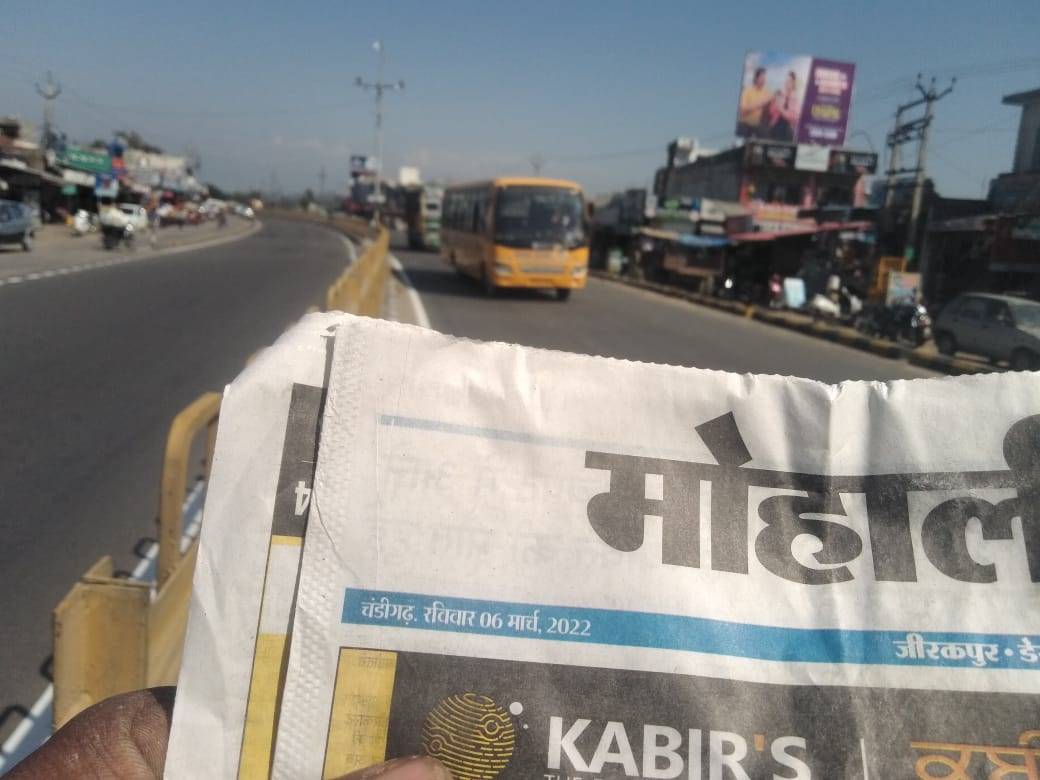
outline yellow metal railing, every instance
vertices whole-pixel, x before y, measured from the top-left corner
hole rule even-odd
[[[101,557],[74,586],[54,610],[54,725],[56,729],[90,705],[118,693],[176,681],[180,665],[192,579],[198,546],[197,537],[182,552],[183,508],[192,460],[200,435],[205,435],[202,454],[203,479],[208,479],[219,415],[221,395],[211,392],[198,397],[174,418],[168,435],[161,479],[158,548],[155,584],[116,577],[111,556]],[[346,217],[328,218],[297,212],[271,211],[273,217],[324,224],[346,235],[361,247],[357,258],[328,289],[325,296],[325,308],[374,317],[380,315],[389,272],[389,232],[383,228],[373,228],[363,221]]]

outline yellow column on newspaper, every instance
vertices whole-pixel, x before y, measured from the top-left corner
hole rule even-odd
[[[385,761],[391,701],[395,681],[397,654],[392,652],[345,648],[340,651],[330,718],[323,777],[332,778]]]
[[[243,780],[269,777],[277,718],[288,658],[288,630],[302,545],[302,537],[276,535],[271,538],[259,625],[246,713],[238,777]]]
[[[239,779],[264,780],[269,777],[288,658],[289,634],[303,541],[309,509],[317,449],[318,429],[324,391],[321,387],[293,384],[272,522],[269,548],[239,762]]]

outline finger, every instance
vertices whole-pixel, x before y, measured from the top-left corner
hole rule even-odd
[[[430,757],[422,757],[417,756],[393,760],[382,764],[348,774],[336,780],[451,780],[451,773],[438,761]]]
[[[7,780],[34,780],[42,778],[87,777],[118,777],[161,778],[163,770],[175,691],[173,686],[133,692],[112,697],[83,711],[54,734],[51,739],[24,760],[7,775]]]

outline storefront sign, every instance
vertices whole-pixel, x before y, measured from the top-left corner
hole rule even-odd
[[[823,172],[828,170],[830,151],[828,147],[803,144],[798,144],[795,158],[795,168],[799,170]]]
[[[845,150],[835,149],[830,151],[830,156],[828,168],[830,172],[841,174],[872,174],[877,170],[878,154],[871,152],[856,152]]]
[[[111,174],[98,174],[95,186],[95,196],[99,198],[117,198],[119,190],[119,181],[117,177]]]
[[[801,230],[815,226],[814,220],[799,218],[799,206],[782,204],[753,201],[749,206],[755,228],[762,232],[784,232],[794,230]]]
[[[796,147],[791,144],[769,143],[753,141],[747,143],[745,147],[745,163],[749,166],[773,167],[790,169],[795,167]]]
[[[66,169],[62,171],[62,178],[66,185],[74,187],[78,186],[91,187],[95,186],[95,175],[76,170]]]
[[[58,156],[58,163],[62,166],[92,173],[109,173],[112,168],[111,158],[107,153],[83,149],[68,145]]]

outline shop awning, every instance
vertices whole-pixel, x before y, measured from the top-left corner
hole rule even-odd
[[[731,242],[728,237],[703,235],[678,232],[646,227],[636,231],[641,235],[666,241],[671,241],[687,247],[698,248],[714,248],[728,246]]]
[[[64,184],[62,178],[43,170],[30,167],[24,161],[13,158],[0,158],[0,167],[18,174],[34,177],[51,184],[58,185]]]
[[[863,231],[873,228],[873,223],[865,221],[851,221],[849,222],[830,222],[812,226],[799,227],[783,231],[761,231],[732,234],[728,237],[735,243],[751,243],[771,241],[784,238],[803,237],[827,232],[842,231]]]

